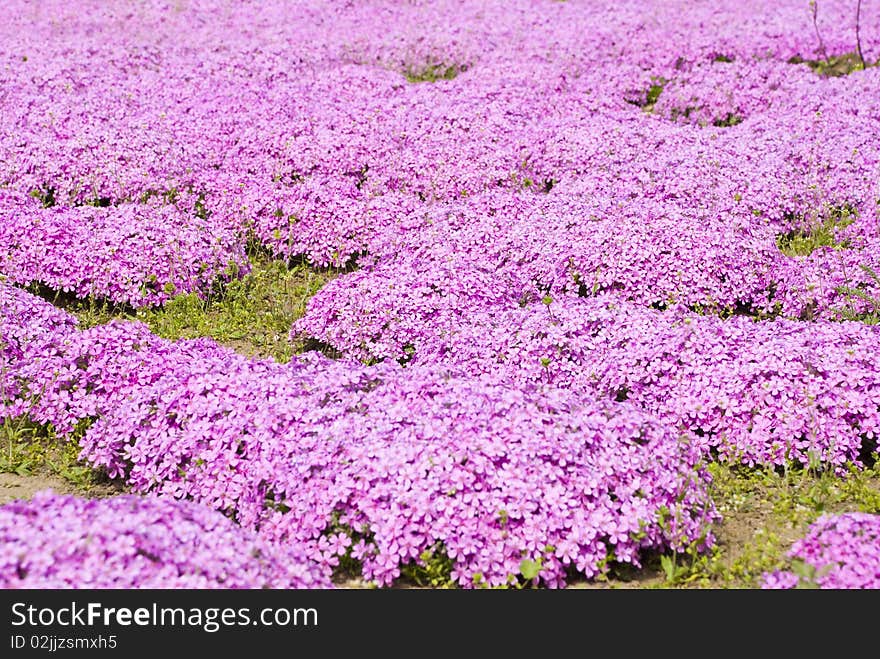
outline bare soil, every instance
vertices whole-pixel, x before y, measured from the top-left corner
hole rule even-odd
[[[119,488],[112,485],[94,485],[87,492],[73,487],[62,478],[50,475],[27,475],[23,476],[7,473],[0,473],[0,506],[17,499],[30,499],[38,492],[49,489],[58,494],[75,494],[80,496],[105,497],[120,493]]]

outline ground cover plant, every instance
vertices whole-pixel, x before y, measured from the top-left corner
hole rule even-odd
[[[40,478],[66,492],[0,504],[3,587],[394,587],[635,587],[875,588],[880,489],[877,465],[880,412],[880,4],[840,0],[761,2],[557,1],[548,0],[336,3],[206,0],[132,2],[12,0],[0,32],[0,470],[17,479]],[[101,542],[113,559],[96,565]]]
[[[188,502],[126,495],[102,499],[82,499],[40,493],[30,501],[7,504],[1,511],[4,550],[1,586],[5,588],[306,588],[331,587],[330,583],[291,545],[285,550],[263,543],[219,513]]]

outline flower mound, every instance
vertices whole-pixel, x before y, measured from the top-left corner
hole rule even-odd
[[[23,382],[20,371],[37,355],[45,355],[49,345],[72,331],[78,325],[75,317],[55,307],[49,303],[8,283],[0,275],[0,420],[9,416],[19,416],[21,412],[14,403],[15,399],[22,400],[22,384],[27,388],[27,383]]]
[[[361,562],[363,576],[382,585],[393,582],[405,566],[425,560],[423,554],[444,554],[452,563],[451,577],[467,587],[480,582],[498,586],[519,578],[523,559],[541,564],[540,583],[563,586],[574,572],[590,578],[606,571],[612,559],[639,565],[641,551],[714,543],[708,526],[718,517],[709,498],[702,453],[690,434],[674,432],[635,407],[543,385],[510,386],[504,379],[451,373],[432,365],[404,368],[393,362],[371,366],[311,356],[284,365],[268,360],[249,360],[208,340],[170,342],[154,336],[142,324],[116,322],[82,331],[75,328],[49,341],[12,374],[24,393],[9,408],[68,436],[87,427],[80,440],[83,460],[125,480],[134,491],[195,500],[222,511],[273,540],[304,544],[310,558],[332,568],[343,557]]]
[[[245,588],[328,588],[332,585],[319,568],[291,545],[283,548],[266,543],[217,512],[192,503],[127,495],[94,500],[58,495],[45,490],[29,501],[15,501],[0,507],[0,587],[52,589],[63,588],[164,588],[168,589]]]
[[[136,307],[165,303],[176,293],[209,291],[213,285],[250,269],[243,248],[233,232],[202,218],[190,216],[175,206],[155,203],[140,205],[127,203],[107,208],[89,206],[42,208],[31,199],[23,201],[0,189],[0,271],[19,284],[39,284],[83,298],[90,296]]]
[[[454,313],[454,303],[439,295],[433,324],[424,323],[419,329],[411,318],[401,319],[407,331],[399,334],[391,322],[386,323],[385,337],[378,333],[361,349],[407,358],[409,366],[435,365],[460,374],[495,374],[518,387],[541,383],[618,401],[625,400],[655,416],[670,427],[695,433],[718,457],[726,461],[774,466],[793,461],[806,465],[816,460],[833,467],[865,459],[880,430],[880,379],[873,356],[880,351],[880,327],[855,322],[807,323],[783,319],[761,322],[739,316],[726,319],[694,313],[680,306],[661,312],[605,295],[586,298],[568,297],[486,310]],[[318,335],[361,356],[348,338],[326,332]],[[369,332],[369,317],[365,314],[356,330]],[[448,279],[437,284],[450,288],[453,284]],[[425,289],[410,288],[413,297]],[[371,304],[365,296],[360,304]]]
[[[880,589],[880,515],[863,513],[847,513],[838,515],[824,515],[811,526],[807,536],[795,542],[788,555],[798,567],[788,571],[776,571],[765,575],[763,585],[764,589],[783,589],[801,587],[817,587],[825,589]]]
[[[880,308],[880,4],[846,0],[776,1],[594,0],[588,3],[523,0],[364,0],[354,3],[271,0],[77,0],[5,0],[7,18],[0,26],[0,419],[23,419],[78,443],[82,459],[140,492],[196,500],[268,539],[294,543],[325,569],[358,567],[367,578],[384,585],[422,561],[465,586],[530,581],[553,586],[602,573],[612,559],[638,564],[641,551],[707,548],[714,517],[703,464],[707,459],[771,466],[820,463],[832,471],[870,460],[880,434],[880,326],[870,325]],[[208,340],[165,342],[140,324],[116,322],[86,330],[15,285],[134,308],[162,305],[180,293],[221,294],[227,282],[247,271],[254,254],[343,271],[311,299],[289,334],[298,346],[325,344],[342,358],[301,357],[288,364],[246,359]]]

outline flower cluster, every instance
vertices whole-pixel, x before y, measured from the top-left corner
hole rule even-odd
[[[125,480],[132,491],[200,502],[272,542],[292,542],[323,568],[358,565],[366,578],[387,585],[407,566],[443,556],[460,585],[505,584],[537,569],[539,583],[559,587],[574,573],[595,577],[615,559],[638,565],[641,551],[713,544],[706,459],[777,465],[790,460],[833,467],[866,457],[880,431],[877,327],[838,320],[872,311],[880,291],[880,66],[880,7],[862,2],[857,44],[851,2],[790,0],[711,3],[603,0],[586,4],[499,0],[308,2],[226,0],[84,2],[8,0],[0,45],[0,420],[25,416],[81,443],[83,460]],[[290,334],[324,342],[343,356],[337,361],[306,355],[286,365],[244,358],[208,340],[165,342],[140,324],[118,322],[89,329],[22,290],[30,286],[137,307],[160,305],[181,292],[207,293],[247,270],[250,247],[282,259],[347,269],[316,294]]]
[[[234,232],[182,211],[176,205],[144,204],[124,204],[105,208],[88,206],[43,208],[35,198],[22,199],[0,191],[0,269],[11,281],[21,284],[38,284],[83,298],[92,297],[137,307],[162,303],[179,293],[208,292],[214,283],[248,271],[249,267],[242,243]]]
[[[836,515],[824,515],[811,526],[807,535],[794,543],[789,553],[789,557],[794,565],[790,570],[779,570],[764,575],[763,587],[767,589],[785,589],[803,587],[834,589],[877,589],[880,585],[880,515],[864,513],[845,513]]]
[[[862,459],[880,432],[880,381],[873,356],[880,350],[880,334],[874,327],[855,322],[809,323],[785,320],[758,322],[740,315],[726,320],[677,307],[661,312],[606,296],[590,298],[566,298],[466,316],[457,323],[452,303],[442,323],[417,327],[418,320],[409,320],[404,334],[388,333],[392,345],[364,341],[362,349],[386,348],[406,357],[407,364],[440,366],[456,373],[491,374],[522,386],[541,383],[613,400],[625,400],[656,416],[672,427],[698,434],[706,449],[724,460],[775,466],[792,460],[807,465],[817,460],[832,466]],[[336,336],[325,335],[328,340],[341,344]]]
[[[16,501],[0,507],[0,543],[4,547],[0,559],[0,587],[66,589],[123,588],[191,589],[224,588],[331,588],[332,584],[316,564],[308,560],[302,550],[290,543],[282,547],[261,540],[253,532],[241,528],[218,512],[191,502],[126,495],[103,499],[84,499],[41,491],[29,501]]]
[[[294,12],[278,0],[231,12],[225,0],[201,1],[173,14],[163,3],[124,3],[118,11],[94,1],[76,9],[54,0],[36,15],[14,0],[2,36],[4,112],[0,120],[0,209],[0,271],[20,283],[32,282],[131,304],[161,304],[176,292],[204,289],[243,265],[243,246],[254,239],[284,258],[305,256],[318,266],[341,265],[366,252],[381,257],[406,226],[414,230],[413,241],[430,247],[439,236],[431,225],[411,226],[423,213],[481,215],[498,201],[479,194],[530,192],[539,199],[514,204],[505,232],[546,223],[547,230],[522,244],[526,259],[551,259],[549,249],[566,248],[543,278],[552,277],[570,257],[577,274],[640,301],[766,305],[773,294],[786,314],[797,316],[808,308],[830,315],[840,283],[859,284],[851,269],[821,264],[822,284],[812,263],[782,257],[773,239],[846,203],[859,213],[855,234],[871,234],[875,221],[877,68],[834,79],[819,77],[804,63],[854,52],[853,15],[845,0],[823,2],[818,14],[819,42],[809,11],[799,0],[692,7],[687,3],[601,2],[589,8],[497,2],[321,4]],[[862,7],[861,42],[869,63],[879,57],[876,7]],[[877,242],[868,241],[851,260],[876,263]],[[658,269],[651,287],[642,275],[648,264]],[[547,209],[540,200],[542,191],[554,198]],[[432,204],[458,201],[450,210]]]
[[[125,480],[133,491],[196,501],[222,511],[273,540],[305,544],[311,558],[329,567],[339,562],[340,549],[325,544],[342,529],[356,545],[365,578],[387,585],[406,565],[425,560],[424,553],[443,552],[454,562],[454,579],[464,586],[505,584],[518,578],[522,560],[541,561],[541,583],[563,586],[571,570],[591,578],[605,571],[611,559],[639,565],[641,550],[713,544],[710,525],[717,517],[707,492],[709,478],[695,443],[684,433],[672,432],[633,406],[600,401],[553,387],[511,387],[488,376],[455,375],[433,367],[365,366],[313,356],[282,365],[270,360],[249,360],[208,340],[169,342],[153,336],[142,324],[117,322],[83,331],[75,329],[50,342],[12,375],[28,385],[12,408],[38,422],[51,424],[62,437],[86,421],[91,424],[80,441],[83,460]]]
[[[22,379],[20,373],[37,353],[42,354],[57,340],[71,332],[77,325],[76,318],[39,298],[11,285],[0,277],[0,406],[0,418],[21,415],[21,409],[15,409],[14,400],[21,400],[26,395],[22,389],[22,383],[27,390],[27,382]]]

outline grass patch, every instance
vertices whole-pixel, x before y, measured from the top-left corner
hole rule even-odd
[[[402,567],[400,581],[404,584],[422,588],[447,589],[452,589],[457,587],[451,576],[455,564],[447,555],[442,543],[438,543],[432,549],[422,552],[418,561],[414,561]]]
[[[665,81],[658,81],[651,85],[647,91],[646,98],[645,109],[650,110],[657,102],[664,88]]]
[[[880,324],[880,297],[873,297],[861,284],[853,286],[841,286],[837,288],[837,292],[844,296],[848,304],[842,308],[836,310],[840,320],[851,320],[873,325]],[[872,279],[877,288],[880,288],[880,276],[869,266],[863,264],[859,267]],[[857,305],[857,300],[867,304]]]
[[[78,301],[67,308],[78,317],[82,327],[92,327],[116,319],[139,320],[148,325],[153,333],[168,340],[188,339],[207,336],[249,357],[270,357],[282,362],[288,361],[296,353],[315,348],[304,341],[294,344],[289,341],[288,335],[293,322],[305,313],[307,302],[320,288],[341,271],[332,269],[318,270],[304,264],[289,266],[264,254],[251,257],[252,270],[240,279],[233,279],[220,290],[204,299],[193,293],[177,296],[161,308],[126,310],[96,300]]]
[[[844,475],[791,465],[777,469],[747,467],[714,463],[709,467],[713,477],[712,496],[724,518],[716,529],[718,543],[712,551],[700,554],[694,549],[652,557],[646,561],[645,572],[659,575],[658,588],[759,588],[764,572],[790,567],[787,553],[793,541],[805,535],[810,525],[822,514],[852,512],[880,513],[880,471],[876,463],[871,467],[848,466]]]
[[[78,441],[87,428],[87,424],[82,424],[70,439],[58,438],[51,427],[35,424],[24,418],[14,420],[6,419],[0,424],[0,473],[9,473],[24,477],[59,477],[79,494],[93,494],[97,491],[122,490],[122,485],[110,480],[104,472],[83,464],[77,459],[80,451]]]
[[[462,72],[466,70],[467,66],[437,64],[433,64],[420,68],[410,68],[405,71],[404,74],[408,82],[413,83],[427,82],[432,83],[441,80],[451,80],[455,78]]]
[[[718,127],[731,127],[742,123],[743,119],[742,117],[733,113],[729,113],[722,119],[718,119],[713,122],[713,126]]]
[[[660,77],[652,76],[652,84],[646,91],[637,98],[626,98],[627,102],[641,108],[646,112],[651,112],[663,91],[668,81],[664,78]]]
[[[50,186],[45,186],[42,188],[35,189],[30,192],[30,196],[40,201],[43,208],[50,208],[56,206],[55,188]]]
[[[821,223],[802,229],[797,229],[777,237],[777,247],[786,255],[791,257],[808,256],[818,249],[824,247],[830,247],[834,249],[845,249],[850,246],[847,240],[837,240],[837,230],[850,225],[854,222],[857,216],[855,209],[847,205],[843,205],[831,208],[827,216]]]
[[[857,52],[851,52],[835,56],[829,57],[825,59],[809,60],[796,56],[789,59],[787,63],[794,64],[805,64],[811,68],[817,75],[824,77],[840,77],[861,70],[872,64],[863,63]]]

